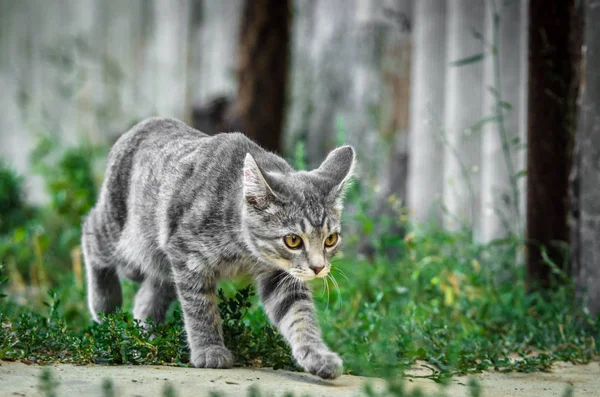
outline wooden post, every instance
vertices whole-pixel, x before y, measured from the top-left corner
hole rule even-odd
[[[552,277],[550,268],[542,256],[542,246],[546,249],[549,260],[560,266],[565,262],[565,251],[560,242],[569,242],[568,211],[568,180],[571,158],[571,151],[575,122],[577,75],[580,47],[573,42],[576,23],[574,17],[576,0],[530,0],[529,58],[528,149],[527,170],[528,174],[527,225],[528,250],[527,255],[527,271],[531,284],[549,287]]]
[[[585,29],[584,38],[585,50],[582,70],[584,70],[582,78],[578,130],[576,135],[572,177],[572,210],[573,220],[571,233],[572,241],[572,260],[573,274],[579,294],[583,298],[588,309],[592,315],[600,314],[600,26],[597,22],[600,18],[600,7],[593,6],[594,1],[588,0],[585,2]]]
[[[247,0],[244,6],[238,51],[238,88],[232,124],[240,126],[243,132],[266,149],[275,152],[281,152],[283,123],[286,100],[286,92],[288,68],[291,17],[289,0]]]

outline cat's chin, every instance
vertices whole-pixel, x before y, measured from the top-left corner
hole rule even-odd
[[[295,279],[304,282],[310,281],[316,278],[314,274],[312,275],[295,271],[288,271],[290,270],[286,271]]]
[[[293,276],[300,280],[304,282],[307,282],[315,279],[317,277],[313,276],[309,276],[302,275],[298,276]]]

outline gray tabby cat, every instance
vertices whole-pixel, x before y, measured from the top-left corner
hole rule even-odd
[[[231,133],[208,136],[177,120],[154,117],[136,125],[116,142],[110,153],[104,182],[97,202],[84,221],[82,243],[87,273],[89,308],[95,320],[99,321],[98,313],[110,313],[123,303],[119,276],[142,282],[141,287],[135,298],[134,317],[140,320],[164,321],[165,313],[175,298],[180,300],[191,356],[191,364],[197,367],[226,368],[233,365],[232,355],[224,345],[215,292],[218,279],[249,273],[256,280],[267,314],[292,347],[294,359],[306,370],[323,378],[336,378],[342,373],[342,360],[323,343],[313,309],[312,296],[304,281],[326,276],[330,270],[330,261],[341,244],[340,225],[343,193],[354,164],[354,151],[349,145],[334,150],[318,169],[308,172],[294,170],[281,158],[264,150],[240,133]]]

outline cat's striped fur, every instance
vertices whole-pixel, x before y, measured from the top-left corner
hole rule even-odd
[[[180,299],[191,356],[190,362],[197,367],[225,368],[233,365],[232,355],[224,345],[215,292],[218,280],[244,273],[252,275],[257,282],[262,300],[269,317],[290,344],[295,358],[306,370],[324,378],[335,378],[342,373],[342,360],[323,343],[313,309],[311,294],[305,282],[315,277],[324,277],[330,270],[330,261],[341,241],[328,248],[323,244],[328,235],[339,233],[343,191],[354,165],[354,151],[348,146],[334,150],[319,168],[310,172],[293,170],[283,159],[264,150],[241,134],[233,133],[208,136],[174,119],[153,118],[138,124],[120,138],[110,152],[105,178],[97,203],[84,221],[82,243],[87,273],[89,309],[97,322],[99,313],[112,313],[122,302],[119,276],[139,281],[142,285],[135,298],[134,317],[141,320],[163,321],[168,307],[175,298]],[[284,242],[284,235],[299,235],[304,243],[300,249],[289,249]]]

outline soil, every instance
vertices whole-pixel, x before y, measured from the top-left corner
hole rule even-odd
[[[79,366],[59,364],[51,366],[54,377],[60,384],[56,396],[102,396],[102,381],[107,378],[112,379],[118,396],[161,396],[166,385],[170,382],[179,397],[206,396],[214,390],[226,396],[245,396],[249,387],[256,386],[269,395],[280,396],[287,392],[292,392],[297,396],[305,395],[316,396],[359,396],[366,382],[370,382],[376,391],[383,391],[386,383],[380,379],[345,375],[333,381],[325,381],[305,373],[265,369],[238,368],[226,370],[183,368],[159,366]],[[551,396],[561,396],[570,384],[576,396],[600,396],[600,362],[596,361],[586,365],[574,365],[567,363],[557,363],[551,372],[526,374],[489,372],[475,375],[481,385],[483,397],[526,396],[536,397]],[[44,367],[37,365],[0,361],[0,396],[43,396],[38,387],[40,374]],[[450,397],[469,395],[468,377],[455,377],[443,391]],[[428,379],[410,378],[405,381],[408,389],[419,387],[424,391],[431,392],[440,391],[441,386]],[[410,373],[417,376],[427,374],[429,370],[418,364]]]

